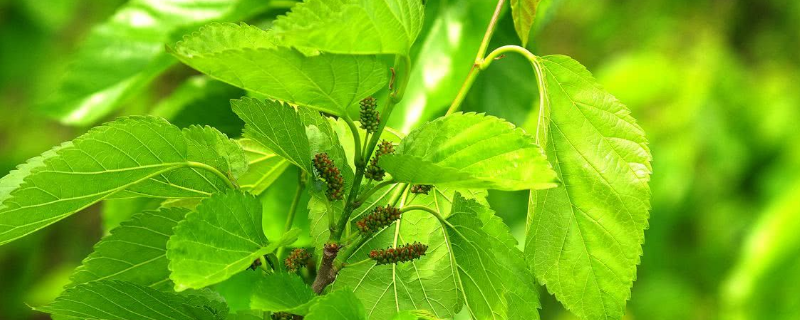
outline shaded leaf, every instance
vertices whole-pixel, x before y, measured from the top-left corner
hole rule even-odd
[[[106,22],[95,27],[81,46],[68,74],[54,94],[42,107],[48,113],[65,124],[80,125],[92,124],[116,109],[125,99],[139,91],[156,76],[164,71],[176,61],[164,51],[164,44],[170,41],[172,34],[190,26],[217,20],[227,20],[236,21],[259,11],[266,4],[251,0],[236,0],[228,1],[206,0],[189,1],[179,0],[139,0],[127,3]]]
[[[367,319],[366,313],[362,304],[354,294],[349,290],[343,289],[334,291],[318,298],[316,303],[311,306],[308,313],[304,319],[309,320],[356,320]]]
[[[124,222],[96,244],[94,252],[84,259],[83,264],[71,275],[72,285],[77,285],[88,282],[103,280],[122,280],[136,284],[162,290],[172,288],[169,279],[168,261],[166,257],[167,242],[173,233],[173,229],[189,210],[180,208],[169,208],[135,214],[130,220]]]
[[[199,296],[190,297],[161,291],[127,282],[110,280],[102,280],[79,285],[68,289],[51,304],[43,307],[35,308],[35,310],[48,313],[61,319],[95,319],[99,320],[138,319],[169,320],[180,320],[225,319],[217,315],[216,311],[209,306],[199,305],[201,303],[213,304]]]
[[[257,284],[251,299],[251,309],[274,312],[287,312],[299,315],[306,315],[309,304],[316,296],[310,287],[303,282],[302,278],[294,274],[280,273],[274,273],[261,278]]]

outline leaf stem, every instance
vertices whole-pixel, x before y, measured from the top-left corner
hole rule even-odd
[[[481,66],[485,59],[483,58],[487,50],[488,46],[496,27],[501,12],[505,2],[505,0],[499,0],[495,10],[488,26],[478,50],[475,61],[472,66],[466,78],[446,114],[447,115],[451,114],[459,109],[462,103],[481,69]]]
[[[360,204],[367,200],[370,196],[376,192],[384,187],[395,183],[394,179],[390,179],[379,183],[373,187],[369,190],[363,193],[357,198],[356,203]]]
[[[238,188],[232,180],[225,174],[221,172],[217,169],[209,165],[203,163],[192,161],[188,161],[187,164],[188,167],[195,168],[203,169],[211,172],[223,180],[227,184],[229,188],[234,189]]]
[[[361,139],[357,127],[354,122],[347,113],[343,118],[347,124],[349,128],[352,133],[354,142],[354,156],[356,165],[358,168],[360,161],[363,166],[363,159],[360,155],[361,149]]]
[[[298,185],[289,210],[286,221],[284,229],[284,234],[290,230],[293,224],[294,217],[296,216],[296,212],[303,192],[305,188],[305,172],[301,170],[299,176],[298,181]],[[280,258],[285,250],[285,246],[281,246],[277,249],[276,256]]]
[[[368,258],[367,258],[360,261],[353,263],[345,263],[341,266],[344,267],[350,267],[355,266],[357,265],[366,263],[372,261],[372,259]]]

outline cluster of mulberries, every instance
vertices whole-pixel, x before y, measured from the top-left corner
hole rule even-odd
[[[380,121],[380,117],[379,113],[376,109],[377,105],[376,99],[370,96],[360,101],[360,120],[361,128],[365,130],[369,133],[373,133],[377,131]]]
[[[338,243],[333,242],[329,242],[324,245],[324,249],[325,251],[334,253],[338,252],[341,248]]]
[[[271,317],[272,320],[302,320],[304,316],[296,315],[284,312],[276,312],[278,313],[273,313]]]
[[[374,156],[371,160],[365,171],[365,177],[372,180],[378,181],[382,181],[386,173],[383,169],[378,166],[378,162],[381,156],[387,154],[391,154],[395,152],[394,147],[392,143],[388,141],[383,140],[378,146]]]
[[[307,264],[311,257],[311,254],[306,250],[301,248],[297,248],[292,251],[288,257],[284,261],[287,271],[292,273],[296,272]]]
[[[327,184],[326,196],[331,201],[343,199],[344,180],[340,171],[329,157],[327,153],[319,153],[321,154],[316,154],[312,162],[319,175]]]
[[[365,234],[371,234],[384,228],[400,218],[401,214],[400,210],[390,205],[383,207],[377,207],[367,216],[356,222],[356,224],[360,231]]]
[[[407,262],[424,256],[428,247],[427,245],[416,242],[411,244],[402,245],[396,248],[390,248],[379,250],[372,250],[370,253],[370,259],[375,260],[377,265],[388,264],[395,264],[401,262]]]
[[[410,190],[411,193],[418,194],[423,194],[427,195],[432,188],[434,186],[430,185],[413,185]]]

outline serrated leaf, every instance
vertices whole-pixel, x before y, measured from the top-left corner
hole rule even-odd
[[[399,227],[396,223],[376,233],[355,252],[349,261],[356,262],[368,257],[370,250],[389,247],[416,241],[427,244],[429,248],[424,258],[407,263],[389,266],[377,266],[373,264],[359,264],[342,269],[333,285],[333,289],[350,287],[365,305],[370,319],[389,319],[399,311],[417,309],[428,310],[439,318],[452,318],[458,311],[462,304],[458,288],[456,272],[457,267],[452,259],[445,231],[437,219],[428,213],[419,211],[410,211],[402,214]],[[455,191],[435,188],[428,195],[420,194],[413,198],[411,205],[422,205],[438,211],[449,212]],[[373,208],[387,203],[390,194],[396,190],[397,186],[391,186],[378,191],[353,213],[352,221],[358,221]],[[467,191],[471,195],[485,202],[485,191]]]
[[[494,117],[472,113],[456,113],[434,120],[411,132],[399,145],[395,154],[382,156],[379,165],[393,176],[394,181],[462,188],[496,189],[507,190],[542,189],[555,187],[555,174],[543,154],[532,138],[506,121]]]
[[[257,284],[252,296],[250,305],[252,309],[273,312],[287,312],[298,315],[305,315],[309,306],[309,302],[313,300],[316,296],[312,289],[304,283],[302,278],[294,274],[280,273],[274,273],[261,278]]]
[[[230,191],[223,193],[217,193],[201,202],[195,211],[187,214],[186,218],[177,225],[167,245],[167,256],[169,260],[170,278],[175,284],[175,291],[181,291],[191,288],[198,289],[224,280],[235,274],[248,268],[256,259],[270,252],[267,247],[269,243],[262,230],[262,209],[260,201],[253,196],[239,191]]]
[[[87,282],[105,280],[122,280],[136,284],[157,289],[169,289],[172,285],[169,279],[168,261],[166,257],[166,244],[173,232],[173,228],[186,214],[189,210],[181,208],[168,208],[155,211],[149,211],[136,214],[130,219],[111,231],[110,235],[104,238],[96,244],[94,252],[87,257],[71,276],[72,285],[78,285]]]
[[[499,228],[497,224],[502,224],[490,209],[473,200],[467,200],[457,193],[452,206],[452,212],[446,221],[447,238],[454,262],[458,267],[459,288],[464,298],[465,306],[474,319],[538,319],[538,294],[535,287],[534,278],[526,266],[522,253],[506,240],[510,235],[507,227]]]
[[[178,0],[140,0],[127,3],[107,21],[94,28],[82,44],[68,73],[53,96],[41,107],[49,114],[66,124],[87,125],[97,121],[116,109],[125,99],[139,91],[156,76],[176,62],[164,49],[164,44],[183,28],[212,21],[223,20],[236,21],[260,11],[266,4],[250,0],[235,0],[229,1],[207,0],[190,1]]]
[[[536,10],[538,5],[541,0],[510,0],[510,2],[515,29],[522,43],[522,47],[526,46],[529,36],[529,34],[532,28],[536,14]]]
[[[310,308],[308,313],[304,319],[309,320],[366,320],[367,316],[362,303],[350,290],[344,289],[334,291],[319,298]]]
[[[537,66],[543,74],[546,98],[543,124],[538,135],[563,184],[556,188],[531,192],[525,251],[537,277],[566,307],[583,319],[618,319],[623,316],[638,264],[650,207],[649,175],[651,158],[643,130],[638,126],[627,108],[600,87],[587,70],[577,62],[566,56],[549,56],[536,59]]]
[[[389,54],[408,55],[411,47],[422,28],[424,20],[424,6],[421,1],[395,0],[310,0],[295,5],[289,13],[276,19],[274,26],[275,35],[287,46],[293,46],[306,51],[319,51],[344,54]]]
[[[296,110],[291,106],[278,102],[245,97],[240,100],[231,101],[233,109],[246,124],[244,133],[245,137],[252,139],[266,146],[282,157],[308,172],[312,172],[311,161],[312,157],[304,126]]]
[[[207,140],[199,141],[192,135],[180,130],[162,119],[139,116],[123,118],[96,128],[55,150],[55,154],[46,153],[43,160],[34,160],[22,169],[30,172],[18,186],[7,196],[0,209],[0,245],[41,229],[91,205],[107,198],[153,197],[160,198],[200,198],[227,188],[225,176],[235,164],[230,161],[238,156],[234,154],[217,154],[219,150],[234,151],[220,146],[225,143],[220,135],[213,146]],[[213,135],[214,129],[202,129]],[[20,181],[18,176],[12,180]]]
[[[102,280],[79,285],[68,289],[51,304],[43,307],[35,308],[35,310],[48,313],[61,319],[86,319],[107,320],[130,319],[174,320],[216,320],[224,318],[217,315],[214,309],[210,307],[213,303],[197,296],[186,296],[160,291],[128,282],[111,280]]]
[[[307,57],[295,50],[278,46],[274,42],[274,37],[268,32],[249,25],[221,24],[210,24],[175,45],[171,52],[182,62],[212,77],[235,86],[278,100],[315,109],[339,116],[346,115],[349,108],[386,85],[388,78],[388,67],[375,56],[359,56],[327,54],[311,57]]]
[[[286,169],[289,165],[289,162],[255,140],[244,138],[237,141],[243,149],[248,162],[248,171],[237,179],[241,188],[250,192],[256,195],[263,193]]]

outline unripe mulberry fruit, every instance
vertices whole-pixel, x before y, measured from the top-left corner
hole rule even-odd
[[[400,210],[388,204],[386,207],[377,207],[368,215],[362,219],[356,222],[356,224],[360,231],[365,234],[371,234],[381,230],[400,218],[401,214]]]
[[[307,264],[311,257],[310,253],[306,250],[301,248],[297,248],[291,252],[289,256],[284,260],[287,271],[292,273],[296,272]]]
[[[380,121],[380,116],[378,111],[376,110],[377,106],[377,100],[373,97],[368,97],[360,101],[360,120],[361,128],[369,133],[373,133],[377,131]]]
[[[383,140],[378,146],[374,156],[371,160],[365,171],[365,177],[372,180],[378,181],[382,181],[386,173],[383,169],[378,166],[378,162],[381,156],[387,154],[391,154],[395,152],[394,147],[392,143],[388,141]]]
[[[319,175],[327,184],[326,197],[331,201],[343,199],[344,180],[340,171],[329,157],[327,153],[321,153],[314,156],[312,162]]]
[[[423,194],[427,195],[429,192],[433,187],[432,185],[413,185],[410,190],[411,193],[418,194]]]
[[[396,248],[390,248],[379,250],[372,250],[370,253],[370,259],[374,260],[377,265],[390,264],[394,264],[402,262],[407,262],[424,256],[428,247],[427,245],[416,242],[411,244],[402,245]]]

